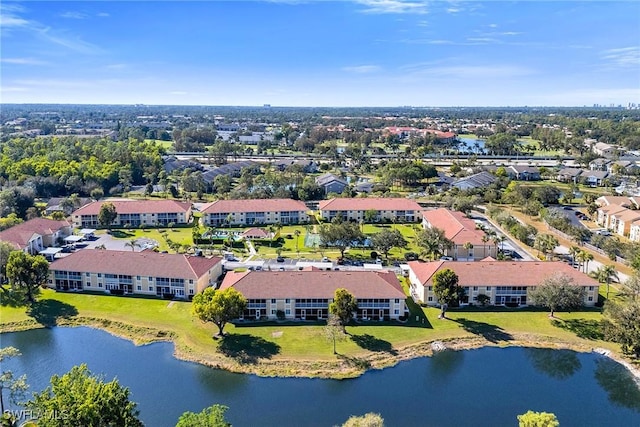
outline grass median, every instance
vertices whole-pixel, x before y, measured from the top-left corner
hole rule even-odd
[[[423,308],[411,303],[411,317],[406,323],[369,321],[348,326],[348,336],[337,342],[338,355],[334,355],[332,343],[325,338],[324,327],[321,323],[281,322],[230,324],[224,329],[228,335],[222,340],[212,338],[217,331],[215,325],[202,323],[191,315],[189,302],[93,294],[63,293],[45,290],[33,308],[4,306],[0,307],[0,331],[4,332],[49,326],[91,326],[100,328],[140,344],[156,341],[171,341],[175,343],[177,357],[232,371],[278,376],[355,377],[368,369],[390,366],[401,360],[430,354],[432,341],[444,341],[450,348],[469,348],[487,345],[551,346],[587,351],[600,346],[619,354],[619,346],[602,341],[598,325],[601,315],[597,310],[558,313],[555,321],[548,318],[546,312],[527,309],[480,309],[450,310],[445,321],[438,319],[439,309]]]

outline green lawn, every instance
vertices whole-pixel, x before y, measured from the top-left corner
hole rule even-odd
[[[304,324],[297,322],[227,325],[225,331],[231,334],[223,340],[214,340],[215,326],[203,323],[191,316],[189,302],[171,302],[163,300],[88,294],[60,293],[46,289],[30,313],[23,307],[2,306],[0,314],[0,331],[60,324],[91,324],[108,329],[117,334],[144,342],[171,337],[175,342],[178,353],[186,358],[241,371],[265,374],[292,375],[353,376],[370,363],[388,365],[400,354],[413,356],[424,353],[417,350],[420,344],[436,340],[471,339],[476,343],[491,343],[497,345],[534,345],[538,343],[565,345],[580,349],[599,347],[620,351],[617,345],[601,341],[597,325],[602,315],[596,310],[557,313],[558,322],[549,320],[546,312],[511,309],[449,311],[447,320],[438,320],[439,309],[433,308],[421,308],[411,302],[411,320],[405,324],[374,321],[347,327],[350,336],[337,343],[338,359],[332,353],[332,346],[324,336],[324,327],[319,324]],[[325,368],[339,362],[339,371],[323,371],[323,361]],[[365,365],[353,364],[354,360],[366,361]]]

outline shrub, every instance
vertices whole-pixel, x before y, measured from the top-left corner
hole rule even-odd
[[[480,305],[483,306],[487,305],[490,301],[490,297],[487,295],[483,294],[479,294],[477,297],[477,300]]]
[[[285,320],[285,312],[282,310],[277,310],[276,312],[276,316],[278,320]]]

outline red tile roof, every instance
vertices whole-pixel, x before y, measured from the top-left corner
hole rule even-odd
[[[50,267],[51,271],[57,270],[83,272],[118,274],[136,276],[145,276],[190,279],[196,280],[221,261],[219,257],[206,258],[179,254],[164,254],[151,251],[136,252],[89,249],[84,249],[54,261]]]
[[[462,212],[453,211],[443,208],[433,210],[423,211],[423,216],[428,223],[432,226],[443,230],[446,237],[454,242],[455,244],[462,245],[468,242],[474,245],[487,245],[491,243],[487,242],[483,242],[482,238],[486,234],[481,230],[477,229],[474,221],[468,218]]]
[[[304,202],[291,199],[249,199],[245,200],[219,200],[206,205],[200,210],[204,213],[221,213],[244,212],[271,212],[294,211],[302,211],[306,212],[308,209]]]
[[[364,211],[373,209],[379,211],[387,211],[406,210],[421,211],[422,207],[414,201],[404,198],[335,198],[328,200],[319,201],[319,209],[322,211],[328,210],[343,211]]]
[[[233,287],[239,291],[248,299],[317,298],[332,299],[337,288],[345,288],[357,298],[405,299],[406,296],[394,272],[384,271],[326,271],[310,269],[301,271],[266,271],[228,272],[224,279],[220,289]]]
[[[616,205],[626,206],[627,207],[631,205],[631,201],[629,197],[623,196],[602,196],[596,199],[596,203],[601,206]]]
[[[108,200],[93,202],[86,205],[75,211],[72,215],[98,215],[98,214],[103,203],[112,203],[115,207],[118,214],[154,213],[186,213],[191,207],[191,203],[182,202],[174,200],[124,200]]]
[[[261,228],[251,228],[246,230],[242,233],[242,237],[255,238],[261,239],[270,237],[270,233],[266,230]]]
[[[413,261],[408,263],[409,267],[423,285],[428,286],[432,285],[432,276],[438,271],[445,269],[452,269],[458,276],[460,286],[537,286],[545,279],[556,273],[564,273],[573,279],[575,284],[586,286],[599,286],[597,281],[573,268],[567,264],[559,261],[540,262],[534,261],[524,261],[514,262],[502,261],[467,262],[445,261],[425,262]]]
[[[13,244],[16,249],[20,250],[26,247],[35,233],[43,236],[53,234],[63,227],[70,226],[69,222],[52,220],[44,218],[35,218],[16,225],[0,232],[0,241],[5,241]]]
[[[624,211],[616,212],[612,214],[613,217],[624,222],[634,221],[638,219],[640,219],[640,211],[635,210],[631,210],[625,209]]]

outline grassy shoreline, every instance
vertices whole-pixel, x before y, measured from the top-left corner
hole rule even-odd
[[[431,343],[441,341],[449,349],[460,350],[491,346],[505,347],[510,346],[559,348],[587,352],[597,349],[606,350],[616,360],[624,363],[640,378],[637,368],[623,357],[617,344],[603,341],[592,331],[601,314],[596,311],[558,313],[559,320],[555,323],[548,319],[546,312],[501,310],[491,311],[450,311],[448,320],[438,320],[438,309],[423,308],[424,319],[404,325],[369,322],[348,327],[349,339],[337,343],[338,355],[333,355],[331,344],[322,337],[322,326],[290,322],[280,323],[228,325],[226,331],[229,335],[223,340],[213,340],[216,329],[213,325],[202,323],[191,316],[189,303],[154,300],[45,291],[38,302],[50,309],[54,308],[64,315],[46,317],[34,309],[29,315],[25,308],[2,306],[0,313],[0,334],[52,326],[70,327],[83,326],[98,328],[140,345],[156,342],[173,342],[175,358],[234,372],[267,376],[332,378],[337,379],[358,377],[368,370],[390,367],[404,360],[432,355]]]

